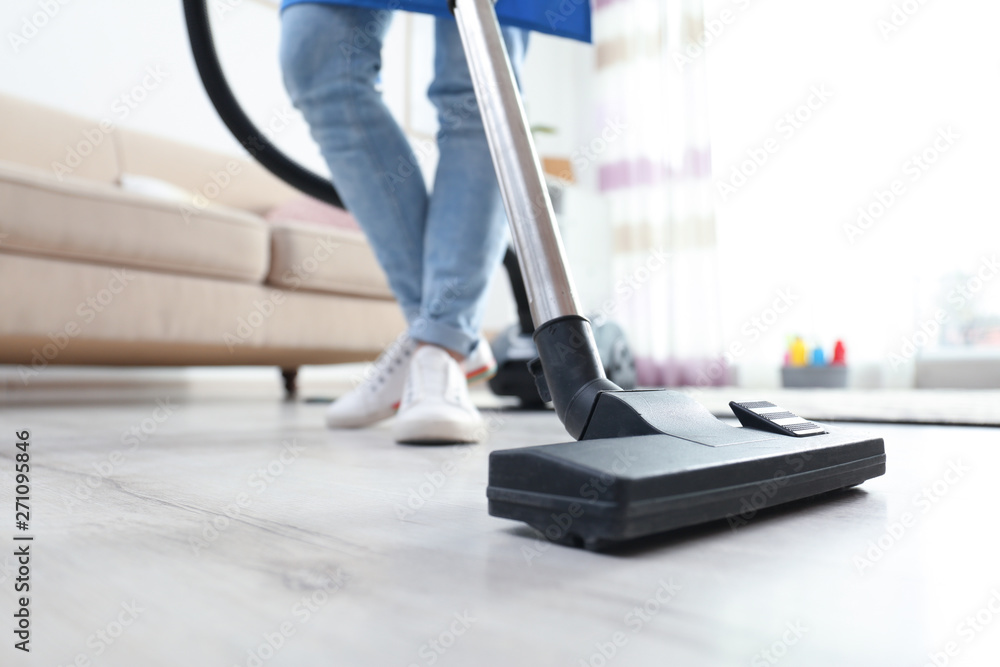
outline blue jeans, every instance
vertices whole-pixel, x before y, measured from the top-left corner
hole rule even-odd
[[[330,169],[334,185],[364,231],[409,324],[410,337],[467,355],[478,341],[486,292],[506,246],[505,219],[495,173],[458,31],[453,19],[436,18],[435,74],[427,94],[439,113],[437,141],[440,158],[430,195],[411,146],[377,90],[381,62],[381,46],[393,12],[326,4],[295,4],[282,13],[281,61],[285,85],[293,102],[302,113]],[[519,71],[527,43],[527,30],[504,28],[504,35],[515,73]]]

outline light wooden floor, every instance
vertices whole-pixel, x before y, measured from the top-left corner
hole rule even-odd
[[[228,666],[594,665],[699,667],[705,665],[923,665],[954,641],[952,665],[989,665],[1000,655],[1000,544],[997,515],[1000,430],[986,428],[864,425],[886,439],[890,473],[852,492],[760,516],[738,531],[718,523],[606,555],[547,545],[518,524],[487,516],[485,493],[488,450],[566,439],[553,413],[490,412],[496,430],[486,447],[419,448],[394,445],[385,427],[357,433],[329,432],[321,427],[322,406],[257,399],[175,402],[169,417],[156,424],[153,400],[88,404],[84,393],[73,405],[15,406],[0,411],[0,507],[2,554],[11,553],[13,431],[31,429],[34,470],[33,651],[29,658],[14,652],[8,629],[0,646],[1,665]],[[0,556],[0,611],[9,629],[13,605],[11,556]],[[881,541],[885,554],[862,568],[872,544]],[[942,492],[933,504],[916,499],[922,488]],[[906,515],[913,520],[895,538],[887,531]],[[130,428],[146,438],[130,450]],[[979,610],[981,626],[962,625]]]

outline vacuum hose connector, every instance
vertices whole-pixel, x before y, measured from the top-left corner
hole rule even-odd
[[[620,387],[606,378],[589,321],[582,316],[572,315],[551,320],[536,329],[533,336],[544,373],[548,391],[558,416],[571,436],[578,440],[585,431],[598,396],[605,391],[621,391]]]

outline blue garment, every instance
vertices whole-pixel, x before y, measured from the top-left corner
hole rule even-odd
[[[591,16],[589,0],[498,0],[496,7],[498,19],[502,25],[522,28],[587,42],[591,42]],[[392,9],[431,14],[444,17],[451,16],[447,0],[282,0],[282,11],[290,5],[305,3],[336,4],[380,10]]]
[[[438,162],[433,191],[429,194],[414,151],[377,90],[382,43],[393,13],[386,11],[373,20],[371,9],[321,3],[305,3],[292,6],[282,13],[281,61],[284,83],[295,106],[301,111],[329,167],[333,183],[365,233],[408,322],[410,338],[468,355],[479,340],[485,293],[506,247],[506,221],[489,148],[455,21],[441,17],[435,20],[434,78],[427,94],[438,111]],[[515,76],[520,71],[529,31],[506,26],[503,32]]]

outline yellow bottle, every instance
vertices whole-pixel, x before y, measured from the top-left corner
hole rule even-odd
[[[807,349],[801,337],[796,337],[793,341],[790,348],[790,358],[792,366],[805,366],[807,362]]]

